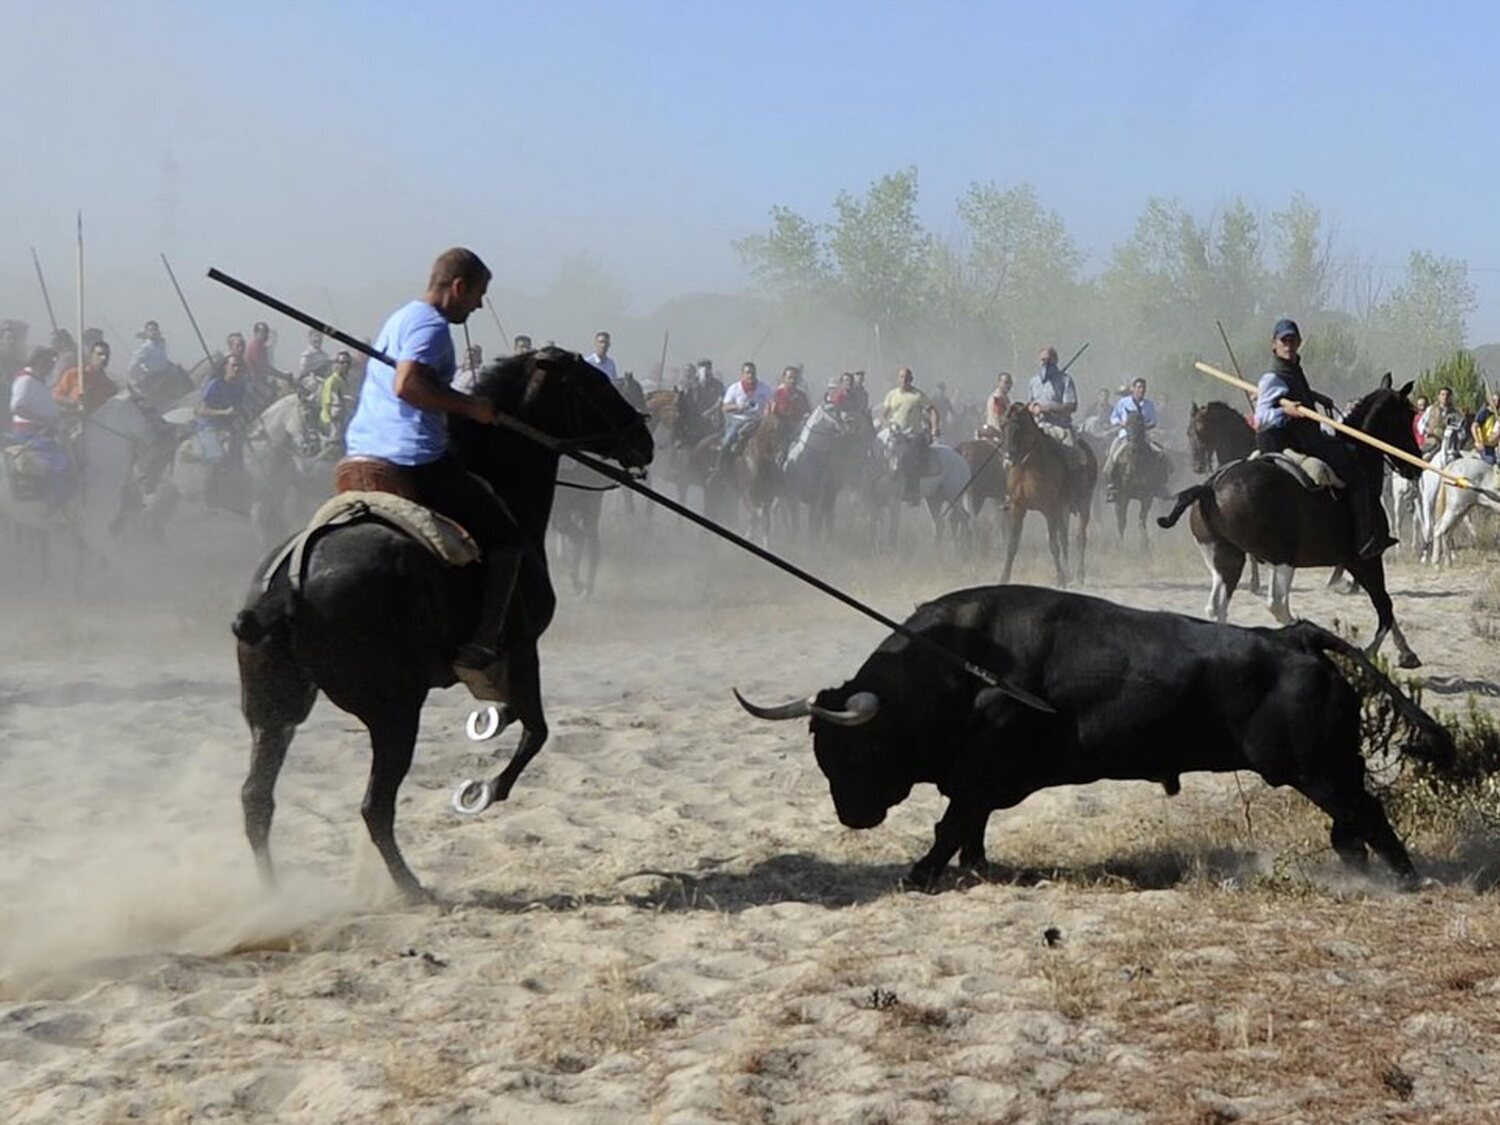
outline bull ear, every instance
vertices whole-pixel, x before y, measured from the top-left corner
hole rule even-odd
[[[1379,385],[1381,389],[1392,389],[1392,372],[1388,371],[1382,377]]]
[[[1403,399],[1409,397],[1414,387],[1414,381],[1408,381],[1400,390],[1400,395]]]
[[[1191,402],[1190,411],[1190,416],[1195,416],[1199,413],[1201,408],[1195,400]]]

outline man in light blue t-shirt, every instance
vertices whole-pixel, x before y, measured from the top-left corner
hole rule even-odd
[[[451,389],[457,366],[449,324],[462,324],[482,303],[491,273],[474,252],[457,247],[441,254],[434,264],[424,298],[407,303],[389,317],[373,344],[376,350],[397,360],[395,368],[373,358],[368,364],[356,410],[345,434],[348,456],[380,459],[401,467],[422,503],[462,524],[483,551],[484,593],[474,636],[458,651],[454,669],[467,682],[477,677],[464,676],[465,671],[486,669],[496,662],[498,640],[520,564],[521,552],[515,525],[492,491],[447,453],[446,414],[459,414],[485,425],[496,421],[492,402]]]

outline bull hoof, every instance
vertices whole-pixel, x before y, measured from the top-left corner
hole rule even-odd
[[[1422,666],[1422,663],[1414,652],[1407,652],[1401,656],[1398,662],[1398,666],[1404,669],[1414,669]]]
[[[905,887],[929,893],[935,893],[941,878],[942,871],[933,865],[918,861],[902,882]]]

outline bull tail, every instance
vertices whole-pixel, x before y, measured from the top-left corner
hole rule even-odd
[[[1416,737],[1403,748],[1427,763],[1440,768],[1452,766],[1458,755],[1451,733],[1420,707],[1370,660],[1363,650],[1340,637],[1309,622],[1298,622],[1286,629],[1304,650],[1324,657],[1332,651],[1358,666],[1382,694],[1391,700],[1396,710],[1414,729]]]
[[[1176,501],[1171,511],[1157,519],[1158,526],[1164,529],[1169,529],[1175,525],[1185,511],[1196,502],[1203,501],[1206,507],[1212,504],[1214,493],[1207,484],[1196,484],[1176,494]]]

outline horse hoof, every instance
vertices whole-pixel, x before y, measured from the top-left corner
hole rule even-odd
[[[493,781],[484,781],[473,779],[466,779],[457,786],[452,798],[452,806],[459,814],[473,816],[481,813],[495,802],[495,789]]]
[[[1402,655],[1398,662],[1398,666],[1404,669],[1414,669],[1422,666],[1422,663],[1414,652],[1409,652]]]
[[[500,728],[500,717],[498,707],[491,705],[483,710],[475,710],[471,712],[467,720],[466,729],[467,736],[471,741],[478,742],[486,741],[494,736]],[[484,720],[484,726],[480,726],[481,715]]]

